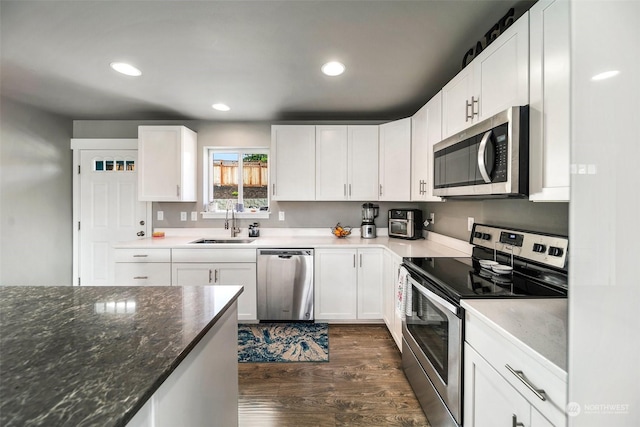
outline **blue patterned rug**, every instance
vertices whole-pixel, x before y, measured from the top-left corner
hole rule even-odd
[[[265,323],[263,324],[238,324],[238,362],[244,362],[329,362],[328,324],[324,323]]]

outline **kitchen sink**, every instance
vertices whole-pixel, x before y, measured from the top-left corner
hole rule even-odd
[[[227,239],[221,238],[222,239],[212,238],[205,238],[196,240],[189,243],[196,244],[225,244],[244,243],[244,244],[248,243],[252,243],[255,239],[251,239],[239,238],[236,239],[232,238]]]

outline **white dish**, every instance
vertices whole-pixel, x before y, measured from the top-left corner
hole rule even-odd
[[[504,265],[501,265],[497,264],[499,265],[494,265],[491,267],[494,273],[501,274],[508,274],[512,272],[512,267]]]
[[[498,265],[498,262],[490,260],[485,260],[481,259],[483,260],[479,260],[479,262],[481,266],[482,267],[490,269],[492,268],[492,266]]]

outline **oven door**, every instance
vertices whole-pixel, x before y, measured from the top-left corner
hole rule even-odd
[[[389,219],[388,224],[388,234],[393,237],[412,238],[412,226],[413,228],[412,221],[403,219]]]
[[[439,296],[409,276],[410,292],[406,302],[412,306],[403,322],[403,336],[438,394],[457,423],[461,425],[462,387],[462,329],[463,321],[460,308]]]

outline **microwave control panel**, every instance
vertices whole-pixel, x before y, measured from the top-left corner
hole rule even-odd
[[[481,224],[474,224],[470,238],[471,244],[526,259],[550,266],[562,269],[566,268],[568,244],[568,238],[564,236],[553,235],[528,231],[512,229]]]

